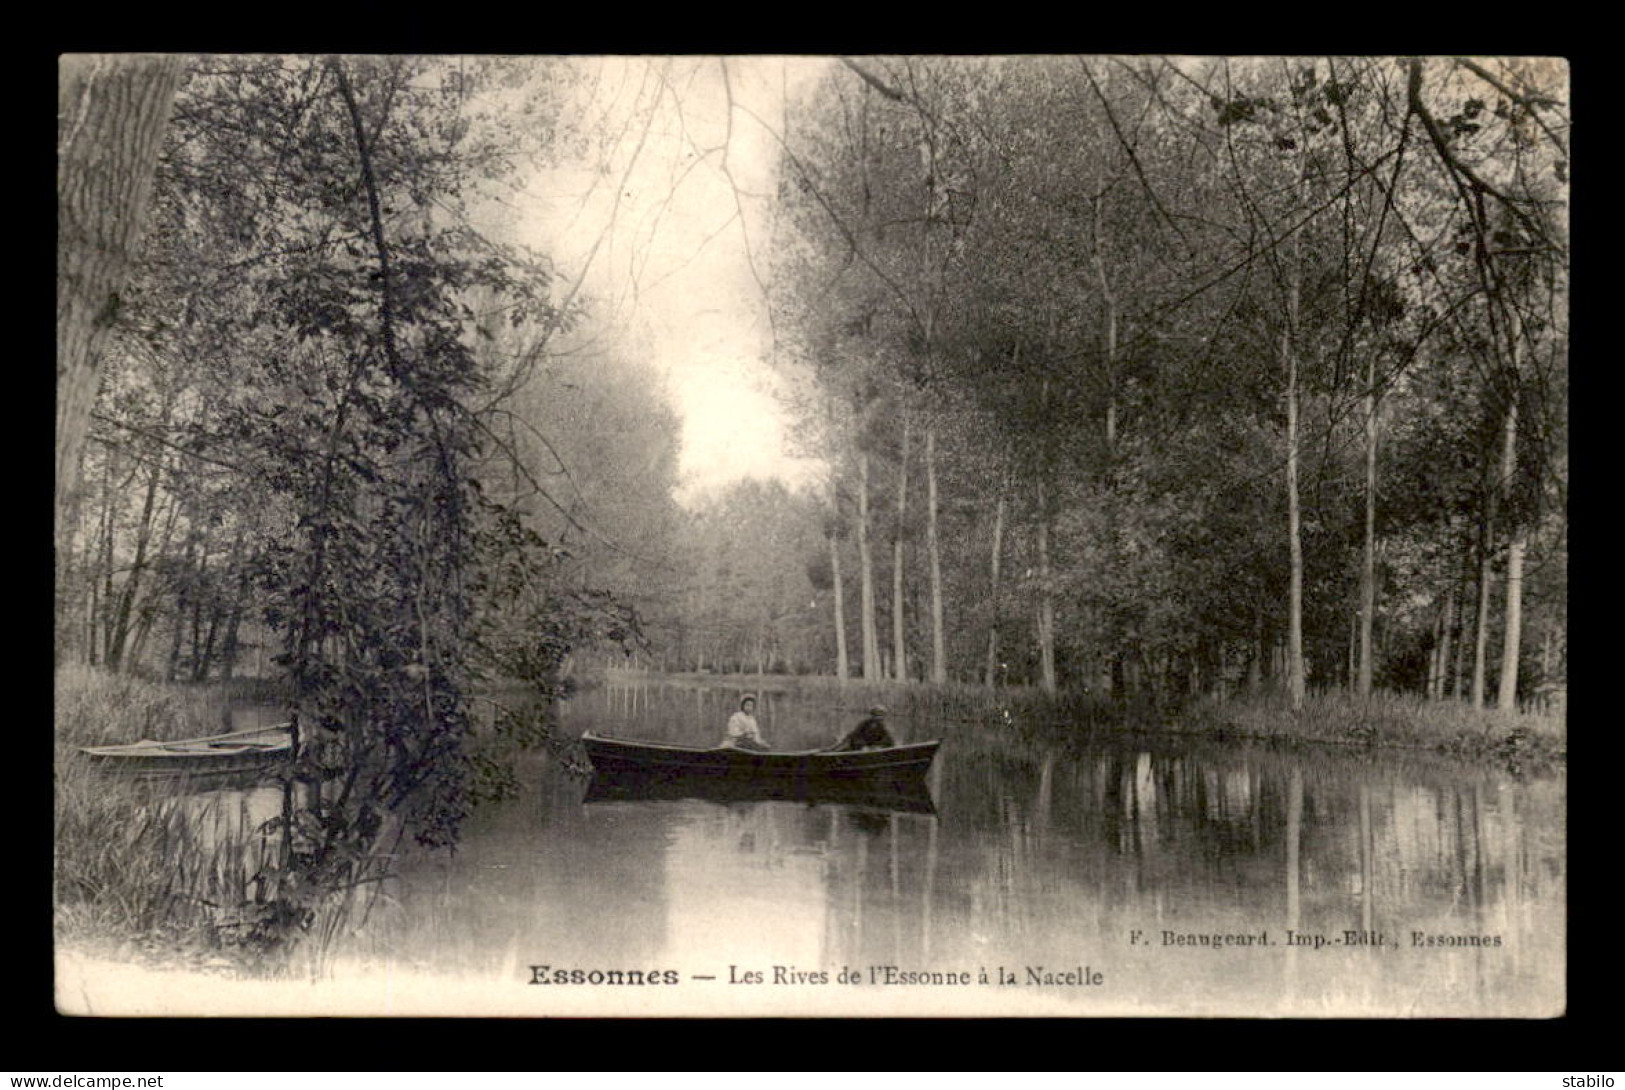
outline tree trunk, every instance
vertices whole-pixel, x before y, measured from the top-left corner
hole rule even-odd
[[[140,618],[126,654],[133,667],[141,662],[145,646],[160,610],[159,597],[165,588],[160,584],[152,584],[140,610]],[[159,564],[167,557],[180,510],[180,504],[177,500],[171,502],[163,531],[154,554],[153,564]]]
[[[1376,538],[1375,531],[1378,435],[1378,400],[1376,394],[1375,353],[1368,356],[1366,406],[1365,510],[1364,537],[1360,586],[1360,629],[1359,662],[1356,692],[1362,697],[1370,697],[1373,681],[1373,651],[1372,640],[1376,598]]]
[[[850,675],[844,613],[844,586],[840,560],[840,552],[838,536],[838,502],[835,497],[835,489],[832,482],[831,493],[833,514],[830,533],[828,539],[832,572],[836,653],[836,675],[842,681],[847,680]]]
[[[1470,702],[1474,710],[1483,707],[1486,684],[1486,666],[1493,572],[1486,517],[1486,526],[1481,536],[1477,616],[1475,634],[1474,661]]]
[[[1516,711],[1518,678],[1521,647],[1521,601],[1525,538],[1523,530],[1513,517],[1507,551],[1505,605],[1505,626],[1497,706],[1502,711]],[[1514,391],[1506,416],[1501,482],[1505,510],[1511,511],[1511,497],[1516,469],[1517,395]]]
[[[237,662],[240,652],[239,638],[241,621],[248,602],[249,580],[247,565],[239,568],[237,591],[231,609],[222,649],[222,679],[230,681],[234,676]]]
[[[1286,928],[1296,929],[1300,922],[1300,847],[1303,804],[1303,782],[1301,770],[1295,766],[1289,776],[1287,806],[1286,852],[1287,881],[1286,900]]]
[[[1105,382],[1107,395],[1104,421],[1108,469],[1111,465],[1114,457],[1117,430],[1116,375],[1116,362],[1118,331],[1117,301],[1108,276],[1102,250],[1105,243],[1104,200],[1100,198],[1093,201],[1093,261],[1102,298]]]
[[[947,665],[940,548],[938,529],[938,495],[935,454],[935,427],[927,427],[925,457],[927,481],[927,545],[929,570],[932,649],[932,661],[930,679],[934,684],[945,684],[947,680]]]
[[[1036,536],[1039,594],[1037,614],[1037,635],[1040,657],[1040,686],[1047,693],[1055,693],[1057,686],[1054,646],[1055,622],[1048,542],[1049,518],[1047,499],[1043,481],[1038,482],[1038,522]]]
[[[212,669],[216,646],[224,613],[223,607],[218,595],[212,597],[210,602],[208,622],[200,654],[194,662],[192,676],[194,681],[206,681]]]
[[[195,555],[198,535],[195,527],[189,527],[183,556],[178,569],[181,574],[178,589],[171,644],[166,666],[166,680],[172,682],[176,680],[185,630],[184,617],[191,595],[190,587],[192,563]]]
[[[1455,659],[1452,667],[1451,698],[1458,701],[1463,698],[1463,687],[1466,674],[1466,655],[1468,623],[1467,614],[1468,592],[1471,582],[1470,556],[1464,556],[1461,561],[1460,572],[1458,578],[1458,598],[1461,604],[1457,612],[1457,634],[1455,650]]]
[[[121,306],[119,295],[129,282],[146,216],[151,185],[165,131],[171,102],[182,73],[181,58],[128,55],[66,55],[59,59],[58,118],[57,394],[54,502],[54,539],[58,566],[65,560],[73,520],[71,514],[90,415],[101,383],[101,352]]]
[[[1454,657],[1454,631],[1456,623],[1456,588],[1453,584],[1447,592],[1444,608],[1441,630],[1441,645],[1439,649],[1439,662],[1438,675],[1434,690],[1430,695],[1431,699],[1438,701],[1444,698]]]
[[[1428,699],[1436,699],[1436,694],[1442,670],[1442,652],[1444,648],[1444,628],[1446,621],[1442,605],[1435,615],[1432,634],[1432,644],[1428,653],[1424,687],[1424,693]]]
[[[136,549],[130,571],[120,594],[113,622],[108,653],[106,661],[109,668],[118,670],[122,663],[133,616],[133,606],[140,589],[147,562],[147,552],[151,537],[152,523],[158,485],[163,469],[163,459],[160,455],[151,468],[137,532]]]
[[[110,614],[104,617],[101,610],[111,610],[114,546],[114,489],[113,484],[114,452],[108,451],[101,487],[102,499],[94,565],[87,573],[91,594],[92,621],[89,642],[89,664],[94,665],[105,660],[105,652],[111,620]]]
[[[87,588],[85,596],[84,627],[83,641],[85,649],[85,664],[91,666],[97,665],[98,659],[97,645],[98,631],[97,621],[99,604],[98,593],[98,585],[95,578],[95,572],[87,570]]]
[[[858,543],[860,570],[860,617],[863,647],[863,675],[866,681],[881,678],[880,650],[876,623],[874,578],[869,536],[868,488],[869,484],[868,454],[860,450],[858,455],[859,473],[858,518]]]
[[[904,557],[904,541],[908,476],[907,469],[910,433],[910,425],[906,415],[903,421],[901,454],[899,464],[896,520],[893,543],[892,585],[893,679],[900,681],[908,680],[908,660],[906,644]]]
[[[1002,542],[1007,506],[1007,498],[1002,488],[996,506],[992,545],[990,591],[990,606],[993,614],[989,634],[986,670],[986,685],[991,688],[997,684],[1001,673],[999,667],[1002,585],[1000,575],[1002,552]]]
[[[1299,492],[1298,393],[1297,355],[1294,342],[1298,311],[1299,277],[1296,251],[1289,275],[1287,324],[1282,336],[1282,352],[1286,373],[1287,451],[1286,465],[1290,567],[1287,667],[1288,689],[1292,708],[1297,711],[1303,707],[1306,685],[1303,651],[1302,614],[1303,582],[1303,560]]]
[[[1263,610],[1255,605],[1254,626],[1254,644],[1249,669],[1249,688],[1254,691],[1262,690],[1271,665],[1269,660],[1270,652]]]
[[[191,604],[191,679],[200,681],[199,668],[205,665],[205,629],[203,623],[204,611],[211,596],[208,592],[209,557],[213,541],[212,531],[205,526],[197,553],[195,570],[189,575],[194,588]]]
[[[229,583],[235,587],[244,585],[236,576],[242,566],[242,553],[246,535],[245,525],[238,523],[226,564],[218,579],[218,589],[210,598],[210,617],[201,660],[194,664],[194,680],[202,681],[207,679],[212,669],[222,624],[233,627],[232,617],[236,611],[236,603],[228,598],[226,589]]]
[[[1357,607],[1350,615],[1350,622],[1347,657],[1346,683],[1350,692],[1356,691],[1358,683],[1358,655],[1360,620],[1360,611]]]

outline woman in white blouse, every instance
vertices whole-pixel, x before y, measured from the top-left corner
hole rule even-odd
[[[722,746],[736,748],[765,750],[769,748],[761,735],[760,730],[754,715],[756,704],[755,697],[747,695],[740,701],[740,710],[733,713],[728,721]]]

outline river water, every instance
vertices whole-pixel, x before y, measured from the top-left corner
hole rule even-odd
[[[517,797],[475,809],[456,853],[408,851],[340,937],[300,970],[294,991],[244,981],[236,997],[189,980],[109,985],[95,1008],[131,1014],[130,997],[162,992],[164,1013],[642,1014],[961,1014],[1546,1017],[1565,1009],[1565,775],[1519,778],[1495,769],[1390,753],[1198,743],[1180,736],[1042,733],[1013,722],[926,722],[897,707],[891,726],[903,741],[943,738],[923,806],[841,801],[587,800],[588,779],[542,751],[520,757]],[[580,693],[561,708],[559,730],[712,745],[740,694],[718,683],[613,685]],[[763,690],[757,717],[775,749],[823,746],[861,716],[860,696]],[[237,835],[279,812],[280,790],[260,788],[193,795],[202,843]],[[237,727],[275,722],[277,709],[242,709]]]
[[[1109,1014],[1275,1016],[1554,1016],[1565,1007],[1565,776],[1520,779],[1496,770],[1379,754],[1224,747],[1147,736],[1033,741],[1015,726],[893,721],[903,740],[945,739],[928,781],[934,812],[898,812],[867,804],[790,801],[583,801],[587,781],[542,752],[522,758],[519,796],[475,810],[456,854],[409,854],[361,926],[339,940],[324,972],[386,978],[422,1010],[443,993],[451,1015],[476,994],[484,1014]],[[578,694],[562,712],[562,729],[710,745],[738,696],[723,686],[616,685]],[[766,692],[757,716],[776,749],[823,745],[859,716],[832,697]]]

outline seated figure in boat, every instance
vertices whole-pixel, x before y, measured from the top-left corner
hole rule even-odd
[[[731,715],[725,729],[725,736],[721,744],[725,747],[767,751],[769,747],[761,736],[760,730],[754,715],[756,704],[755,697],[746,695],[740,702],[740,709]]]
[[[896,746],[897,742],[886,727],[884,722],[887,711],[885,707],[877,705],[871,708],[868,716],[834,745],[831,751],[852,751],[877,748],[888,748]]]

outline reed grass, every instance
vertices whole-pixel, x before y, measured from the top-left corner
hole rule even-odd
[[[316,889],[292,872],[284,859],[279,806],[271,820],[252,814],[244,791],[196,791],[175,779],[141,780],[106,773],[82,757],[79,746],[194,737],[229,730],[233,704],[275,702],[280,690],[257,679],[196,685],[165,684],[71,665],[56,673],[54,833],[55,926],[58,944],[122,958],[224,972],[281,975],[322,965],[332,940],[369,909],[393,856],[383,852],[358,860],[349,881],[335,889]]]
[[[1431,701],[1417,694],[1377,692],[1365,697],[1340,689],[1307,694],[1302,710],[1293,710],[1285,693],[1273,692],[1241,695],[1224,701],[1207,698],[1186,707],[1181,720],[1190,728],[1221,737],[1296,739],[1338,744],[1428,750],[1522,767],[1561,761],[1566,758],[1566,717],[1555,714],[1479,708],[1454,700]]]
[[[1566,757],[1566,718],[1556,714],[1475,709],[1458,700],[1430,701],[1416,694],[1379,692],[1365,698],[1340,689],[1309,693],[1301,710],[1293,711],[1285,692],[1270,690],[1184,700],[1158,700],[1148,695],[1119,699],[1077,689],[1048,693],[1036,687],[988,687],[964,683],[932,684],[838,679],[826,676],[688,675],[667,676],[648,674],[647,679],[749,691],[782,692],[824,700],[843,713],[861,715],[871,704],[884,704],[892,718],[979,725],[1027,734],[1107,730],[1197,734],[1217,740],[1286,740],[1383,748],[1426,749],[1462,757],[1524,766],[1559,761]],[[632,671],[610,672],[612,681],[636,680],[640,675]]]
[[[56,738],[59,745],[80,746],[127,743],[145,739],[164,741],[223,732],[230,729],[229,708],[238,703],[273,703],[282,695],[279,685],[253,678],[195,684],[162,683],[81,665],[65,665],[56,670],[54,692]]]
[[[117,950],[126,955],[165,952],[167,960],[215,960],[236,965],[255,957],[254,908],[276,844],[251,822],[241,793],[195,796],[170,781],[146,781],[105,774],[78,753],[79,746],[180,738],[221,732],[228,727],[227,709],[242,697],[238,684],[170,685],[69,665],[55,674],[54,821],[55,920],[59,942]]]
[[[253,960],[265,951],[255,948],[253,907],[276,853],[276,842],[257,829],[237,796],[222,793],[209,797],[181,794],[169,782],[120,780],[74,762],[59,763],[54,804],[54,871],[57,935],[60,942],[166,955],[166,959],[196,960],[222,955],[234,965]]]

